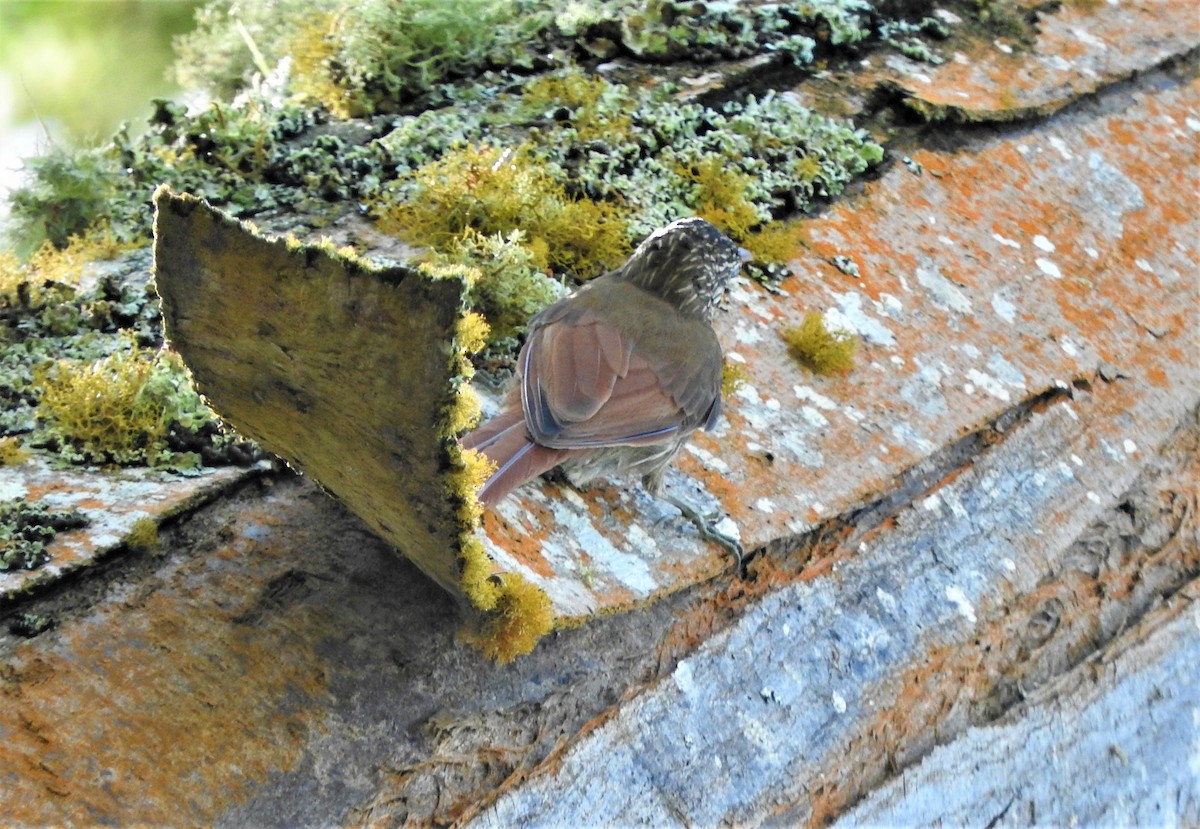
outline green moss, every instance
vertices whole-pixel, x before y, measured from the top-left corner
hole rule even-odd
[[[846,373],[853,369],[853,357],[858,341],[856,337],[844,331],[829,331],[826,327],[822,315],[818,312],[808,312],[800,325],[783,331],[782,335],[788,347],[789,354],[798,362],[816,374],[827,375]]]
[[[176,73],[185,86],[213,87],[228,98],[249,84],[255,71],[266,75],[284,56],[302,55],[293,68],[293,85],[338,110],[348,95],[354,102],[349,111],[355,115],[396,108],[396,103],[411,100],[447,81],[472,75],[493,66],[532,67],[539,52],[539,34],[551,25],[551,18],[542,3],[501,0],[457,0],[453,4],[435,0],[366,0],[349,6],[340,0],[282,0],[269,4],[250,3],[231,8],[228,2],[213,2],[198,17],[198,29],[178,43],[180,58]]]
[[[88,525],[88,519],[76,510],[55,510],[42,501],[9,500],[0,502],[0,571],[19,569],[35,569],[48,561],[50,557],[45,546],[59,532],[82,527]]]
[[[154,552],[160,550],[160,542],[158,530],[158,524],[153,518],[143,518],[135,521],[125,536],[124,543],[128,548],[141,552]]]

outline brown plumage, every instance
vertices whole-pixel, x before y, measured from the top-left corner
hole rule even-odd
[[[578,483],[607,474],[637,473],[656,495],[665,469],[696,428],[711,429],[719,417],[723,355],[710,321],[730,279],[740,270],[743,253],[711,224],[696,217],[677,221],[647,237],[623,266],[594,280],[542,311],[529,324],[526,342],[518,357],[518,377],[499,414],[465,437],[463,445],[483,451],[498,467],[480,490],[479,499],[490,507],[527,480],[561,464]]]

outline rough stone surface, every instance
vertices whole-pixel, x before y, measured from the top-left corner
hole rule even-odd
[[[2,610],[47,614],[57,626],[31,640],[0,633],[0,786],[6,825],[702,825],[948,824],[1200,823],[1195,724],[1200,465],[1200,222],[1200,89],[1195,18],[1183,3],[1140,1],[1043,9],[1035,49],[962,48],[967,60],[925,70],[943,100],[970,102],[952,121],[997,120],[1025,108],[1017,124],[927,127],[902,163],[811,221],[782,297],[740,284],[719,333],[751,377],[731,402],[724,431],[697,441],[672,485],[708,491],[759,553],[741,575],[636,489],[608,483],[582,496],[545,482],[487,520],[492,547],[585,608],[627,609],[551,635],[530,656],[499,668],[456,641],[453,603],[341,507],[301,478],[263,479],[163,527],[161,554],[118,557]],[[817,308],[864,338],[858,369],[841,379],[814,380],[789,363],[777,331]],[[839,254],[860,266],[857,280],[832,264]],[[858,90],[880,81],[868,66]]]

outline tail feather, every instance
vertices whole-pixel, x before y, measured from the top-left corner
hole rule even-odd
[[[523,414],[506,410],[463,438],[464,447],[479,450],[496,465],[497,469],[482,486],[476,496],[485,507],[492,507],[520,485],[559,464],[571,450],[554,449],[536,444],[528,440]]]

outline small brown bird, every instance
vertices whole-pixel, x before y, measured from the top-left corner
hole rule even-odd
[[[648,492],[659,497],[665,468],[697,428],[711,429],[719,419],[723,354],[710,322],[730,280],[738,273],[746,254],[711,224],[697,217],[675,221],[649,236],[623,266],[593,280],[539,313],[529,323],[526,341],[518,357],[518,380],[496,416],[463,438],[463,445],[483,452],[498,467],[477,494],[483,505],[492,506],[521,484],[558,465],[578,484],[609,474],[639,473]],[[714,531],[691,505],[666,497],[706,534],[741,554],[736,542]]]

